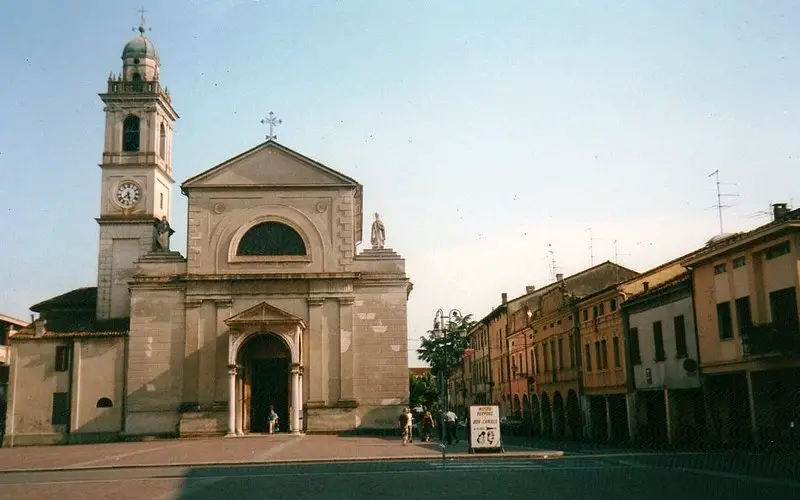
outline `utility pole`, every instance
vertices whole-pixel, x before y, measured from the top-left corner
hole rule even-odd
[[[738,197],[738,194],[726,193],[721,192],[721,184],[732,185],[737,185],[734,183],[721,183],[719,179],[719,170],[717,169],[710,173],[708,177],[715,177],[717,196],[717,204],[712,206],[712,208],[717,208],[719,221],[720,234],[724,234],[723,223],[723,208],[728,208],[733,205],[725,205],[721,202],[723,197]]]

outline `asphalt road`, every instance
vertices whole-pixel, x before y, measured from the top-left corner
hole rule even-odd
[[[197,468],[163,467],[114,468],[65,471],[0,473],[0,498],[47,500],[140,498],[155,500],[178,499],[232,499],[246,498],[269,499],[399,499],[485,498],[556,499],[654,499],[685,500],[717,498],[726,499],[750,499],[759,496],[773,500],[799,498],[793,491],[800,491],[800,478],[792,473],[797,462],[790,457],[767,463],[764,457],[752,456],[737,461],[726,460],[725,455],[687,454],[658,455],[610,454],[542,460],[483,457],[478,459],[359,462],[322,464],[201,467]]]

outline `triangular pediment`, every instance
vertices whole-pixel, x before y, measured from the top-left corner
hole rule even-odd
[[[196,188],[255,187],[334,187],[347,186],[358,187],[359,183],[353,179],[322,164],[304,156],[272,140],[269,140],[245,152],[185,181],[181,186],[184,191]]]
[[[285,325],[289,324],[302,326],[300,327],[305,329],[305,323],[301,318],[269,304],[263,301],[262,303],[247,309],[225,320],[226,325],[230,327],[238,325],[251,325],[255,324],[272,325]]]

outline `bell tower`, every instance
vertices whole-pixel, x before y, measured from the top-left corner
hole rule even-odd
[[[154,45],[146,36],[145,21],[142,17],[138,35],[126,43],[122,53],[122,73],[109,75],[106,92],[99,95],[105,106],[105,136],[101,167],[100,217],[96,219],[100,227],[98,274],[97,319],[125,318],[130,316],[130,298],[128,283],[135,273],[135,261],[155,248],[155,223],[163,217],[170,219],[172,186],[172,135],[174,123],[179,117],[172,106],[169,91],[160,84],[160,61]]]

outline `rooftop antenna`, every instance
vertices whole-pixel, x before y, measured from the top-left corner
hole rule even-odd
[[[590,227],[585,230],[589,232],[589,243],[590,263],[590,267],[594,267],[594,259],[593,244],[594,240],[592,230],[592,228]]]
[[[619,250],[619,243],[617,239],[616,238],[613,242],[614,254],[614,263],[620,265],[619,261],[619,257],[622,256],[630,256],[630,254],[626,253],[620,253]]]
[[[556,282],[556,273],[557,267],[553,249],[552,248],[552,243],[548,243],[548,259],[551,282]]]
[[[720,230],[720,234],[724,234],[723,225],[723,216],[722,212],[723,208],[728,208],[733,205],[726,205],[722,204],[722,197],[737,197],[740,195],[729,193],[731,194],[721,192],[721,184],[732,185],[737,185],[734,183],[724,183],[720,182],[719,177],[719,170],[717,169],[710,173],[708,177],[715,176],[717,195],[717,204],[712,206],[712,208],[718,208],[718,214]]]

